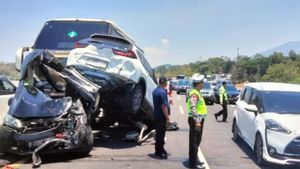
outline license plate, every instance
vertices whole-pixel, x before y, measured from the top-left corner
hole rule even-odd
[[[107,62],[102,60],[92,58],[88,58],[90,59],[87,59],[86,64],[94,67],[102,68],[106,68],[107,66]]]

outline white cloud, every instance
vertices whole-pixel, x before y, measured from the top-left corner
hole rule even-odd
[[[150,64],[154,67],[160,65],[165,64],[168,58],[169,52],[170,41],[168,39],[164,38],[160,40],[160,46],[156,46],[146,47],[144,49],[146,56]]]

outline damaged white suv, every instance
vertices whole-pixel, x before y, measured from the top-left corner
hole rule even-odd
[[[99,34],[90,35],[90,38],[84,39],[78,42],[78,46],[82,48],[77,48],[71,51],[68,57],[67,66],[76,68],[81,74],[93,82],[101,86],[100,93],[101,91],[101,105],[105,111],[109,111],[106,115],[117,117],[121,120],[126,118],[123,116],[137,115],[141,112],[142,117],[146,115],[148,119],[153,117],[153,109],[152,92],[157,85],[156,77],[152,68],[145,58],[144,53],[133,41],[125,38],[115,36]]]

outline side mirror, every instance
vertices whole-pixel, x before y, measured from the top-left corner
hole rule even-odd
[[[24,55],[25,57],[24,53],[29,51],[31,49],[28,47],[22,47],[24,48],[19,48],[16,53],[15,64],[16,64],[15,66],[17,71],[20,71],[21,66],[24,59]]]
[[[256,116],[257,115],[258,109],[256,106],[257,105],[247,105],[245,108],[246,112],[247,111],[253,112]]]

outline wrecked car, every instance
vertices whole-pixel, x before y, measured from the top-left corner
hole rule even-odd
[[[157,82],[154,71],[146,59],[143,51],[134,43],[125,38],[100,34],[94,34],[89,37],[78,42],[82,48],[77,48],[71,51],[68,57],[67,63],[67,67],[75,68],[79,72],[88,79],[101,87],[100,91],[101,97],[100,104],[104,111],[94,115],[96,120],[97,118],[101,126],[108,126],[116,122],[121,123],[129,123],[133,121],[140,121],[147,124],[152,124],[153,116],[153,104],[152,91],[157,87]],[[97,125],[97,120],[93,124]]]
[[[94,140],[92,130],[88,122],[88,114],[96,109],[99,103],[99,87],[82,77],[76,70],[64,68],[62,64],[48,51],[34,51],[27,56],[22,65],[21,70],[21,78],[14,97],[9,102],[10,107],[8,113],[4,119],[3,127],[10,140],[10,144],[5,151],[7,153],[14,153],[20,155],[28,155],[32,154],[33,165],[38,167],[41,163],[40,153],[50,153],[72,151],[86,156],[92,149]]]

